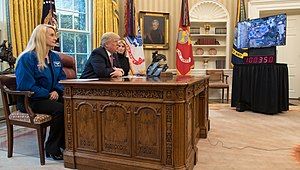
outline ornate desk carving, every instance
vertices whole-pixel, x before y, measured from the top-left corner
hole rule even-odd
[[[59,82],[64,85],[66,145],[64,156],[65,167],[81,169],[163,169],[193,169],[196,160],[197,150],[197,145],[199,138],[206,138],[209,129],[208,106],[208,77],[204,76],[199,77],[191,76],[176,76],[172,78],[155,78],[155,79],[143,77],[133,78],[101,79],[96,81],[66,80]]]

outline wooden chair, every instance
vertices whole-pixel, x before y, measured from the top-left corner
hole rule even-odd
[[[224,96],[224,89],[227,89],[227,102],[228,104],[229,96],[229,92],[228,75],[224,75],[224,71],[222,70],[206,70],[206,74],[210,76],[209,81],[209,88],[214,89],[222,89],[222,102],[223,104]]]
[[[27,91],[16,91],[16,79],[14,75],[1,75],[0,80],[0,84],[2,99],[4,110],[7,128],[8,146],[8,158],[12,157],[13,149],[13,139],[14,141],[13,133],[13,129],[14,125],[22,126],[36,129],[37,131],[39,149],[40,159],[40,164],[43,165],[45,164],[44,146],[44,142],[45,138],[46,128],[50,125],[51,117],[50,115],[42,114],[38,114],[33,112],[29,104],[29,97],[33,95],[35,92]],[[24,105],[27,113],[23,113],[17,110],[16,109],[17,100],[17,96],[24,96]]]

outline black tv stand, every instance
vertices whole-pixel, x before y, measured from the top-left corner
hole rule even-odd
[[[245,64],[275,64],[276,62],[276,46],[271,46],[273,47],[254,48],[249,48],[248,51],[248,57],[244,57],[243,62]]]

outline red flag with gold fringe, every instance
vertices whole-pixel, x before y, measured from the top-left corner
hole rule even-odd
[[[194,68],[194,60],[193,56],[192,47],[190,36],[190,26],[189,15],[188,4],[188,0],[182,0],[181,13],[180,21],[179,26],[177,42],[176,49],[176,66],[178,74],[183,75],[191,74],[190,73],[191,69]]]

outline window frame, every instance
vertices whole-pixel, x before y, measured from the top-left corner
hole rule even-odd
[[[73,10],[61,8],[56,5],[56,11],[58,19],[58,29],[60,41],[60,50],[61,52],[74,57],[75,61],[77,76],[78,78],[81,74],[82,73],[77,71],[79,70],[83,70],[85,63],[88,59],[91,52],[92,44],[92,31],[91,27],[92,23],[92,15],[93,13],[91,7],[92,0],[85,0],[86,4],[86,7],[85,12],[86,13]],[[64,43],[62,35],[64,33],[72,33],[76,35],[77,34],[85,34],[87,37],[87,41],[86,45],[87,49],[86,53],[81,53],[77,52],[76,39],[74,39],[74,52],[66,52],[63,48]],[[72,13],[72,29],[61,28],[61,12],[65,12]],[[80,30],[74,29],[75,22],[75,14],[85,14],[86,22],[86,30]],[[77,62],[79,61],[78,59],[80,55],[86,55],[86,58],[84,63],[80,66],[79,66]],[[77,0],[72,0],[72,5],[74,8],[74,1],[76,1]],[[57,1],[61,1],[61,3],[65,2],[63,1],[65,0],[55,0]]]

